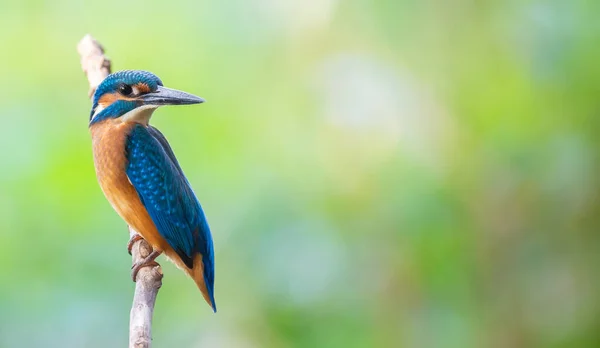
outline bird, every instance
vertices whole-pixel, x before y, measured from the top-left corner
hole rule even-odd
[[[215,266],[213,240],[204,212],[173,151],[163,134],[148,123],[156,108],[167,105],[183,105],[204,103],[204,99],[185,92],[164,87],[162,81],[151,72],[139,70],[124,70],[108,75],[97,88],[93,96],[89,125],[92,141],[92,148],[95,171],[100,187],[108,201],[121,218],[138,233],[129,239],[128,248],[129,252],[136,241],[143,237],[154,249],[145,259],[132,266],[132,280],[136,281],[138,271],[143,267],[157,265],[155,258],[162,254],[193,279],[209,306],[216,312],[214,293]]]

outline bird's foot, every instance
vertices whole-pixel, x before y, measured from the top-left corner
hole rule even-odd
[[[135,263],[132,267],[132,272],[131,274],[133,282],[137,282],[137,275],[140,269],[144,267],[150,267],[148,266],[154,267],[159,265],[155,260],[161,253],[161,252],[154,250],[144,259],[140,261]]]
[[[133,246],[136,242],[143,239],[143,237],[137,233],[135,233],[130,239],[127,245],[127,249],[129,254],[131,255]]]

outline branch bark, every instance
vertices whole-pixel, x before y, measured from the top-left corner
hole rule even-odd
[[[130,314],[129,343],[129,348],[151,348],[151,329],[154,307],[157,294],[162,284],[163,273],[160,265],[155,267],[142,267],[138,273],[133,302]],[[103,47],[92,37],[88,33],[76,46],[81,59],[81,66],[87,77],[89,85],[88,97],[92,97],[99,84],[111,73],[111,62],[105,57]],[[141,239],[134,243],[132,250],[132,264],[141,261],[152,252],[152,248],[145,240]],[[136,231],[129,227],[130,237],[135,235]]]

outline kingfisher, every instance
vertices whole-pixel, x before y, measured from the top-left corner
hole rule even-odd
[[[128,247],[129,252],[136,241],[142,238],[152,246],[153,252],[142,261],[134,264],[132,268],[132,278],[135,282],[138,271],[143,267],[157,265],[155,258],[164,253],[166,257],[193,279],[208,304],[216,312],[214,293],[215,262],[212,236],[203,210],[181,167],[164,135],[149,123],[152,114],[159,106],[196,104],[204,102],[202,98],[188,93],[164,87],[162,81],[154,74],[146,71],[128,70],[114,73],[106,77],[94,93],[89,125],[92,141],[94,163],[97,179],[104,194],[116,212],[138,233],[129,240]]]

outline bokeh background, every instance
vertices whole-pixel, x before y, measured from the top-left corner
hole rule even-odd
[[[523,1],[286,0],[182,1],[4,1],[0,2],[0,347],[125,347],[132,291],[126,227],[104,198],[96,182],[87,127],[90,105],[75,46],[85,33],[92,33],[106,48],[114,69],[146,69],[158,74],[167,86],[198,94],[209,101],[201,106],[163,108],[151,121],[166,134],[205,209],[213,231],[216,248],[216,296],[219,312],[213,315],[192,282],[161,257],[166,275],[155,310],[154,347],[600,347],[600,220],[599,140],[600,120],[600,2],[571,0]]]

